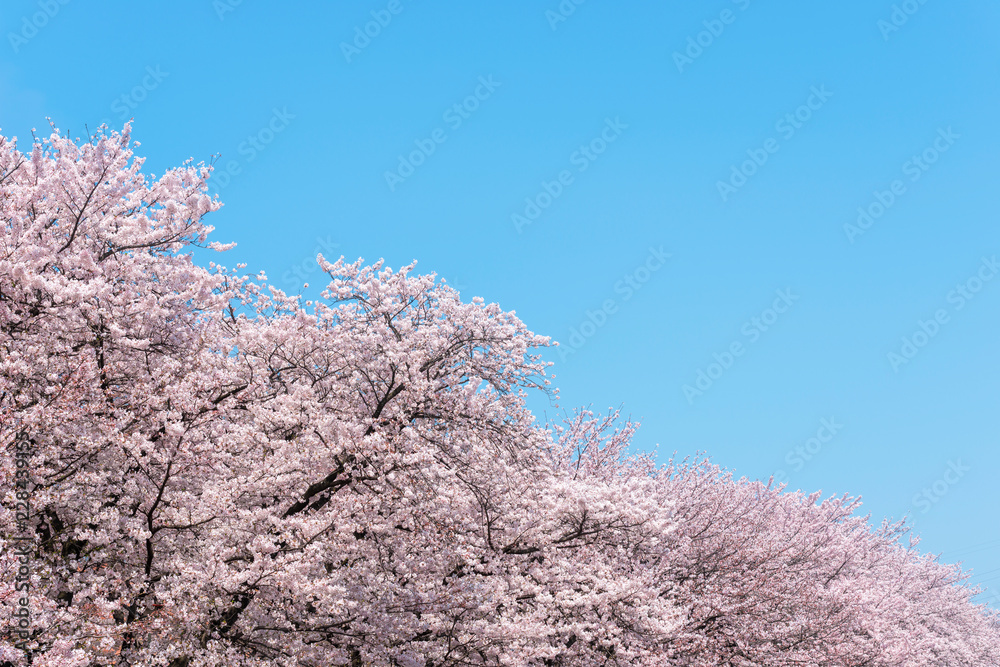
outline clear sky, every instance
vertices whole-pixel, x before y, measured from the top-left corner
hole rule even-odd
[[[1000,234],[996,224],[1000,204],[1000,4],[986,0],[848,0],[837,3],[713,0],[705,3],[548,0],[512,2],[176,0],[161,3],[5,0],[0,8],[0,129],[27,144],[32,127],[45,132],[47,118],[76,137],[105,121],[118,128],[130,117],[149,172],[219,154],[215,187],[226,206],[211,218],[217,240],[239,243],[220,262],[246,262],[289,291],[318,292],[314,253],[404,264],[416,259],[421,272],[435,272],[463,291],[514,310],[534,330],[564,343],[553,359],[563,408],[619,406],[642,423],[636,448],[690,454],[701,450],[738,475],[766,479],[776,473],[792,488],[861,495],[874,518],[914,516],[927,549],[976,569],[975,579],[1000,590],[1000,345]],[[558,411],[537,398],[532,404],[552,417]]]

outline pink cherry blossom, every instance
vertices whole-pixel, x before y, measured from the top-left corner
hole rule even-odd
[[[158,177],[144,174],[127,126],[81,143],[54,131],[24,151],[0,136],[0,477],[2,484],[0,580],[0,662],[45,667],[317,667],[329,665],[548,665],[987,666],[1000,664],[1000,618],[973,602],[964,572],[918,552],[903,524],[872,526],[851,497],[819,498],[736,478],[706,461],[656,461],[628,453],[635,424],[581,410],[560,424],[540,424],[524,405],[529,391],[554,392],[541,351],[551,343],[495,304],[462,301],[455,290],[413,268],[317,258],[329,281],[320,302],[307,305],[241,270],[193,263],[192,247],[231,248],[211,242],[204,218],[221,205],[207,194],[208,167],[187,163]],[[18,454],[29,463],[27,501],[18,496]],[[16,631],[23,597],[31,614],[27,638]],[[30,503],[29,519],[18,518],[18,501]]]

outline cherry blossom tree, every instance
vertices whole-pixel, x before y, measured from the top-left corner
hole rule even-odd
[[[854,499],[808,496],[733,477],[705,461],[667,463],[627,454],[635,426],[614,412],[603,417],[582,410],[559,424],[539,423],[524,405],[529,391],[554,393],[542,353],[550,343],[493,303],[464,303],[453,289],[413,270],[317,258],[330,281],[317,303],[284,294],[258,275],[192,261],[193,248],[223,249],[202,219],[221,205],[207,194],[208,167],[187,163],[158,177],[144,173],[127,125],[122,133],[103,131],[88,141],[71,140],[56,130],[24,151],[0,137],[0,476],[3,501],[0,511],[0,662],[47,667],[139,667],[522,664],[805,665],[996,665],[1000,659],[1000,623],[994,613],[973,604],[964,573],[919,553],[901,523],[873,528]]]
[[[677,664],[708,665],[996,665],[1000,651],[997,616],[970,602],[976,591],[964,585],[966,578],[959,568],[946,566],[916,550],[916,540],[905,540],[908,531],[902,523],[873,526],[856,513],[860,501],[845,496],[821,500],[820,494],[787,493],[758,482],[737,479],[706,462],[668,465],[663,472],[663,494],[676,502],[678,530],[671,534],[671,579],[680,585],[675,599],[688,610],[681,642],[694,658]]]

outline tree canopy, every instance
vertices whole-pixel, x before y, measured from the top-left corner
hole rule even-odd
[[[466,304],[455,290],[414,268],[317,258],[329,281],[320,301],[303,301],[235,268],[194,264],[192,247],[229,248],[211,241],[204,219],[221,205],[206,192],[211,168],[189,162],[158,177],[143,173],[128,127],[79,142],[54,131],[24,151],[0,136],[0,477],[2,484],[0,583],[0,662],[45,667],[149,666],[532,665],[988,666],[1000,664],[1000,618],[973,601],[965,573],[918,551],[904,523],[871,525],[855,498],[809,495],[734,476],[705,460],[657,461],[627,453],[635,425],[617,415],[579,411],[560,423],[540,423],[525,406],[528,391],[553,391],[542,352],[552,341],[534,334],[513,314],[477,298]]]

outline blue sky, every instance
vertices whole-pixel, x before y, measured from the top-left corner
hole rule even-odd
[[[635,446],[667,454],[704,451],[739,475],[762,479],[779,472],[792,488],[861,495],[873,517],[913,515],[926,548],[976,569],[975,579],[1000,590],[1000,452],[1000,391],[998,210],[1000,7],[986,0],[812,3],[715,0],[703,3],[565,1],[449,3],[403,0],[346,3],[185,0],[163,3],[6,0],[0,10],[0,129],[25,141],[47,118],[76,137],[105,121],[118,128],[130,116],[150,172],[219,154],[215,187],[226,206],[212,217],[217,240],[239,243],[220,261],[265,271],[280,288],[318,292],[315,251],[401,265],[416,258],[420,272],[435,272],[463,291],[514,310],[535,331],[562,341],[564,353],[551,355],[564,408],[620,406],[643,424]],[[538,398],[532,405],[551,416],[557,412]]]

